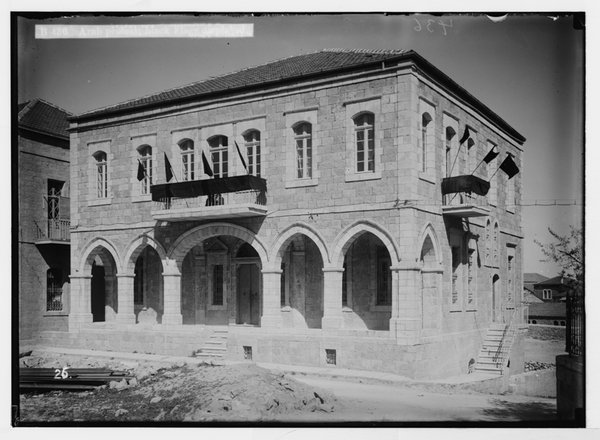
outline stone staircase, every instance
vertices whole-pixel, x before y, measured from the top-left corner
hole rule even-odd
[[[508,362],[511,348],[514,341],[516,330],[515,326],[501,323],[493,323],[488,330],[479,353],[477,362],[475,366],[475,371],[490,374],[503,375]]]
[[[193,356],[197,358],[210,359],[224,359],[227,352],[228,328],[223,328],[221,329],[215,329],[208,339],[205,341],[204,345],[194,352]]]

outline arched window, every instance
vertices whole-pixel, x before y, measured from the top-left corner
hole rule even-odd
[[[354,118],[355,132],[356,160],[356,172],[375,172],[375,154],[374,131],[374,115],[371,113],[362,113]]]
[[[107,170],[107,154],[102,151],[97,151],[93,156],[96,162],[97,186],[97,198],[107,198],[108,194],[107,187],[108,189]]]
[[[210,138],[208,141],[210,148],[214,177],[219,178],[223,178],[228,176],[228,138],[222,135],[218,135]]]
[[[304,122],[293,126],[296,149],[297,169],[297,178],[301,179],[308,178],[312,178],[312,127],[310,123]]]
[[[179,143],[180,150],[181,156],[181,163],[182,167],[181,172],[181,179],[184,181],[194,180],[195,176],[194,167],[195,163],[194,142],[188,139],[185,139]]]
[[[499,235],[499,227],[498,222],[495,222],[494,226],[493,237],[493,260],[494,266],[498,267],[499,266],[498,261],[498,257]]]
[[[456,136],[456,132],[453,127],[447,126],[445,132],[445,173],[446,177],[450,177],[452,172],[453,162],[453,150],[452,146],[453,140]]]
[[[428,151],[429,147],[428,132],[430,128],[430,123],[432,120],[432,116],[426,112],[422,114],[421,123],[421,134],[420,138],[421,150],[421,172],[427,172]]]
[[[248,163],[248,173],[255,176],[260,177],[261,173],[261,155],[260,132],[257,130],[252,130],[244,134],[244,138],[247,155]]]
[[[138,159],[143,169],[144,174],[142,180],[140,180],[140,194],[149,194],[152,183],[153,170],[152,161],[152,148],[148,145],[141,145],[137,150],[139,155]]]
[[[486,234],[485,239],[485,247],[486,245],[485,254],[485,262],[489,267],[491,264],[491,249],[492,245],[491,240],[492,233],[491,232],[491,221],[488,219],[486,224],[485,233]]]
[[[55,268],[51,268],[47,270],[47,311],[60,311],[63,309],[62,298],[62,270]]]

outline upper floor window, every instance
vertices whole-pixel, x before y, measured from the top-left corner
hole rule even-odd
[[[192,140],[186,139],[179,143],[180,150],[181,156],[181,177],[183,181],[195,180],[195,159],[194,144]]]
[[[153,176],[152,155],[152,148],[148,145],[142,145],[137,150],[139,155],[138,159],[140,163],[143,170],[144,175],[142,180],[140,180],[140,194],[149,194],[152,183]]]
[[[542,299],[545,300],[551,300],[552,298],[552,293],[551,289],[543,289],[543,295]]]
[[[47,270],[47,304],[46,311],[60,311],[63,309],[62,292],[62,270],[55,268],[51,268]]]
[[[310,123],[302,122],[293,127],[296,150],[296,160],[297,178],[299,179],[312,178],[312,127]]]
[[[420,137],[421,151],[421,171],[426,173],[427,169],[427,163],[429,159],[428,157],[429,141],[428,137],[431,123],[432,119],[431,115],[427,112],[422,114],[421,121]]]
[[[491,249],[492,245],[491,240],[492,233],[491,231],[492,225],[491,227],[491,222],[488,218],[485,230],[485,262],[489,267],[491,264]]]
[[[228,176],[228,137],[221,135],[210,137],[208,141],[210,147],[210,151],[213,169],[212,170],[215,178],[223,178]]]
[[[48,179],[47,184],[48,189],[47,196],[47,205],[48,213],[47,218],[50,220],[57,220],[61,218],[61,214],[60,209],[61,205],[60,201],[62,196],[62,192],[65,182],[51,179]]]
[[[252,130],[244,134],[244,138],[247,155],[248,163],[248,173],[256,176],[260,177],[261,173],[261,145],[260,132],[257,130]]]
[[[508,275],[507,280],[507,300],[510,304],[513,300],[514,292],[514,255],[507,255],[507,271]]]
[[[372,113],[364,113],[354,117],[355,133],[356,157],[356,172],[375,172],[375,166],[374,117]]]
[[[498,257],[499,235],[499,226],[497,222],[494,224],[493,237],[493,262],[496,267],[498,267]]]
[[[515,181],[515,177],[507,178],[506,203],[506,210],[510,212],[515,212],[516,208],[516,200]]]
[[[93,156],[96,162],[97,186],[97,198],[108,198],[108,185],[107,162],[107,154],[102,151],[97,151]]]

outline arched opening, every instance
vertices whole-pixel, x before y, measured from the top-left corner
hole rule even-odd
[[[252,245],[237,237],[226,235],[220,235],[201,240],[186,253],[181,264],[181,307],[182,321],[184,325],[226,325],[233,324],[259,326],[262,312],[262,291],[261,258]]]
[[[349,328],[377,330],[389,330],[389,321],[391,317],[392,286],[391,265],[391,257],[385,244],[372,233],[366,231],[353,237],[344,247],[345,251],[343,263],[344,270],[342,282],[342,303],[345,313],[343,313],[344,327]]]
[[[499,281],[500,279],[497,274],[492,277],[492,322],[498,322],[501,320],[500,307],[500,285]]]
[[[162,322],[164,292],[162,275],[163,269],[160,257],[154,248],[148,245],[144,247],[135,260],[134,277],[134,311],[137,323],[154,324]]]
[[[441,275],[437,269],[438,263],[434,245],[430,235],[427,235],[424,241],[421,249],[420,260],[422,268],[421,273],[421,292],[422,314],[422,325],[423,329],[436,329],[441,321],[440,317],[441,311],[441,301],[439,289]]]
[[[93,322],[108,322],[115,321],[118,310],[118,302],[117,267],[116,263],[110,252],[102,246],[97,246],[87,257],[86,264],[89,265],[92,277],[90,281],[91,285],[91,310]]]
[[[281,261],[281,300],[283,325],[287,327],[310,328],[321,328],[323,313],[323,292],[324,284],[323,269],[324,265],[320,250],[313,240],[301,233],[297,233],[286,240],[279,250],[279,257]]]

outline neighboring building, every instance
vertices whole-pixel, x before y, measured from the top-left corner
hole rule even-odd
[[[70,263],[69,212],[70,208],[69,193],[69,138],[67,117],[71,114],[38,98],[18,105],[17,162],[18,177],[17,182],[19,204],[18,208],[19,326],[19,340],[23,342],[29,341],[39,336],[40,330],[67,330]]]
[[[543,302],[541,303],[529,304],[529,313],[528,320],[529,324],[565,326],[566,318],[566,302]]]
[[[546,302],[565,302],[567,294],[569,278],[562,276],[559,276],[541,281],[534,285],[534,294],[539,298]]]
[[[511,371],[518,371],[522,339],[515,329],[522,323],[521,174],[509,179],[498,167],[509,154],[520,168],[524,138],[482,103],[413,51],[326,50],[281,60],[71,117],[72,248],[69,332],[43,332],[41,340],[48,343],[104,349],[186,354],[220,344],[230,359],[252,358],[257,361],[387,371],[412,377],[439,377],[465,373],[474,364],[489,329],[510,324],[514,340]],[[482,160],[493,147],[500,153],[492,162]],[[491,177],[489,194],[482,191]]]
[[[523,285],[525,290],[529,292],[534,293],[534,285],[549,278],[545,276],[537,273],[529,273],[525,272],[523,275]],[[541,303],[541,298],[540,301]]]

